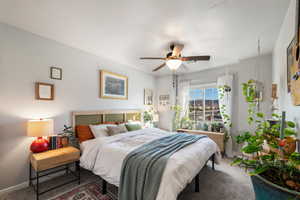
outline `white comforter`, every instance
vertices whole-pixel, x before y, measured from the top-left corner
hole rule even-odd
[[[143,130],[134,131],[109,137],[98,138],[83,142],[81,146],[83,152],[80,161],[82,167],[91,171],[95,174],[100,176],[111,184],[118,186],[119,185],[122,163],[127,154],[133,150],[146,143],[173,133],[154,128],[141,129]],[[193,179],[202,168],[212,154],[218,152],[218,148],[215,142],[208,138],[203,138],[195,143],[184,148],[172,155],[169,159],[164,172],[162,178],[158,194],[156,200],[176,200],[178,195]]]

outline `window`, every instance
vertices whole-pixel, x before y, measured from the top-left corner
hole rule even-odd
[[[194,121],[196,121],[195,122],[196,127],[203,126],[200,124],[207,123],[218,122],[222,122],[222,118],[220,112],[218,98],[218,89],[215,87],[195,87],[190,90],[189,115],[190,119]]]

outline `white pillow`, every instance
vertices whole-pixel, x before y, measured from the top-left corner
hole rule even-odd
[[[107,124],[102,124],[98,125],[89,125],[90,128],[95,138],[103,137],[107,137],[109,136],[108,133],[107,126],[115,126],[117,125]]]

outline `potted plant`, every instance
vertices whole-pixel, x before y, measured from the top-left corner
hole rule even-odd
[[[149,109],[144,111],[143,114],[143,120],[145,124],[145,127],[154,127],[154,119],[155,121],[154,117],[155,118],[154,116],[157,114],[153,108],[154,107],[150,107]]]
[[[79,148],[79,144],[74,132],[72,126],[70,126],[64,125],[63,133],[59,134],[59,135],[63,137],[67,137],[68,139],[68,141],[69,145]]]
[[[300,199],[300,154],[295,151],[296,138],[295,123],[290,121],[285,121],[285,111],[281,115],[273,114],[274,120],[270,121],[266,119],[264,114],[260,112],[255,112],[255,108],[251,105],[249,109],[248,123],[254,127],[253,131],[248,131],[236,137],[237,143],[244,144],[241,150],[244,156],[235,159],[232,164],[246,168],[251,178],[256,197],[256,200],[266,200],[270,199],[275,200],[285,200]]]
[[[183,117],[180,116],[182,110],[181,106],[177,105],[173,106],[171,106],[171,110],[175,111],[174,112],[173,123],[173,130],[176,131],[179,129],[187,129],[192,130],[194,126],[194,121],[191,120],[188,116],[188,114],[187,114]]]

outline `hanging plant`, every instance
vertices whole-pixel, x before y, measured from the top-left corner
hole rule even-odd
[[[242,88],[243,94],[245,97],[245,99],[248,104],[248,116],[247,120],[249,125],[251,125],[254,121],[256,117],[255,113],[258,102],[259,102],[262,100],[262,96],[261,91],[258,90],[258,82],[252,79],[251,79],[247,82],[242,84]]]
[[[220,109],[223,120],[224,125],[226,128],[226,126],[230,128],[232,127],[232,125],[230,117],[227,113],[227,108],[225,104],[221,105]],[[219,91],[219,96],[220,100],[224,100],[225,97],[228,96],[231,91],[232,90],[230,86],[226,85],[223,85],[218,87]],[[229,137],[227,130],[225,130],[225,137],[224,142],[226,143],[228,141]]]

